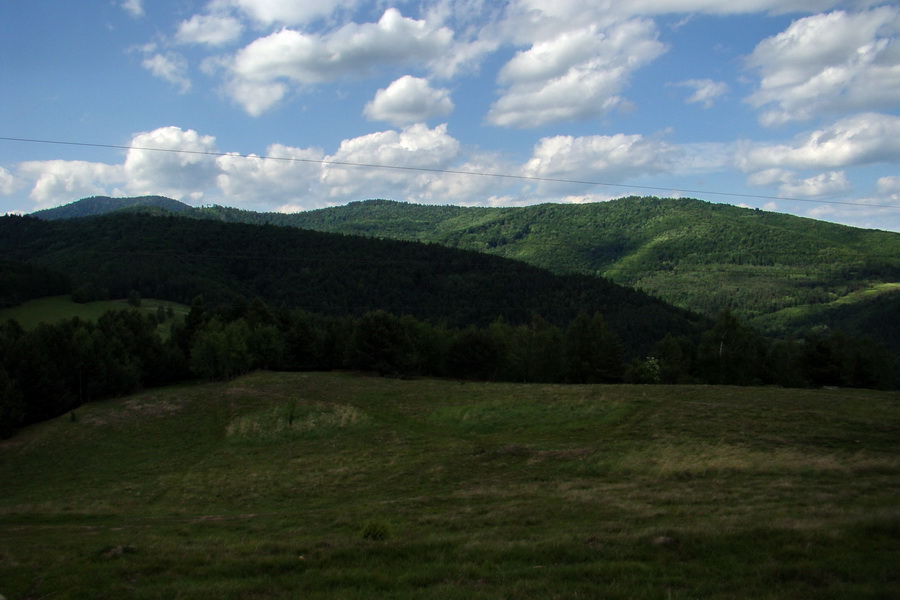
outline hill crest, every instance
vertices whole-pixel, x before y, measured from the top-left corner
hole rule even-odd
[[[154,195],[149,196],[123,197],[95,196],[81,199],[68,204],[31,213],[31,216],[44,220],[57,220],[98,216],[121,211],[127,211],[132,212],[138,209],[156,209],[161,212],[180,213],[191,211],[193,207],[179,201],[162,196]]]

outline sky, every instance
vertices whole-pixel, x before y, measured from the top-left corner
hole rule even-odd
[[[900,4],[862,0],[437,0],[427,1],[295,0],[8,0],[0,3],[0,213],[27,213],[95,195],[164,195],[196,206],[218,204],[251,210],[293,212],[379,197],[425,204],[488,206],[597,202],[631,195],[692,198],[788,213],[860,227],[900,231]]]

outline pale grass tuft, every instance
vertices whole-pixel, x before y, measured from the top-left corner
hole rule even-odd
[[[276,406],[264,411],[241,416],[231,421],[226,427],[226,436],[230,438],[259,439],[269,439],[285,437],[319,431],[350,428],[364,424],[368,419],[365,413],[350,405],[317,403],[306,405],[291,404],[287,406]]]

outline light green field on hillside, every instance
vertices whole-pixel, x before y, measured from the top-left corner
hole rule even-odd
[[[0,309],[0,321],[14,319],[27,330],[35,328],[40,323],[53,323],[76,317],[89,321],[95,321],[106,312],[112,310],[126,310],[133,307],[125,300],[98,301],[85,303],[74,303],[69,296],[55,296],[32,300],[15,307]],[[160,306],[167,311],[171,307],[174,319],[181,320],[188,314],[189,306],[164,300],[143,299],[139,309],[146,314],[156,315]],[[173,318],[168,318],[160,323],[158,329],[161,335],[168,337]]]
[[[340,373],[257,373],[231,382],[182,385],[89,405],[63,417],[25,429],[0,445],[0,593],[9,598],[80,598],[529,599],[578,598],[660,599],[891,598],[900,587],[900,394],[893,392],[689,386],[570,386],[466,383],[432,380],[403,381]]]
[[[900,290],[900,283],[880,283],[855,290],[843,296],[836,297],[831,301],[818,304],[790,307],[752,319],[748,322],[763,331],[774,332],[789,330],[789,323],[809,325],[818,321],[827,321],[828,314],[837,310],[858,308],[864,310],[866,304],[878,299],[897,294]]]

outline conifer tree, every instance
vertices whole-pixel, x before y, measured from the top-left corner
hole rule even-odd
[[[589,318],[585,311],[581,311],[567,328],[564,338],[564,349],[567,380],[576,383],[589,383],[616,382],[622,380],[623,370],[621,346],[616,336],[608,328],[600,312]]]

